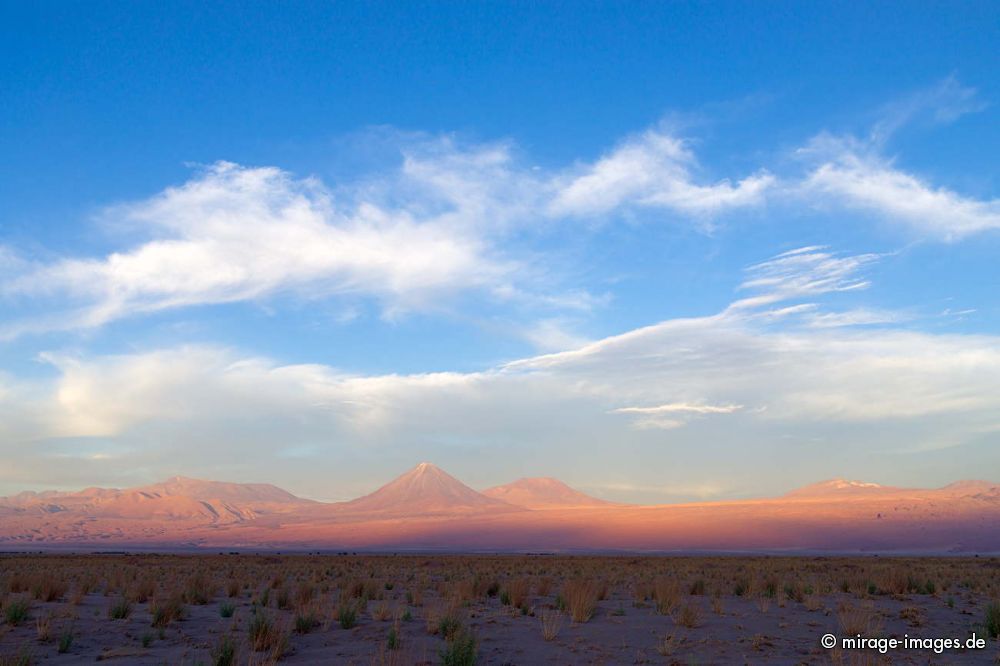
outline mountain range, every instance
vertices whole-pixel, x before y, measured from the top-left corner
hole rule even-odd
[[[431,463],[422,463],[370,494],[347,502],[327,503],[300,498],[273,485],[228,483],[176,477],[154,485],[125,489],[90,488],[76,492],[27,492],[0,499],[0,547],[10,549],[122,547],[165,549],[233,548],[263,550],[270,549],[512,551],[680,551],[1000,552],[1000,484],[984,481],[960,481],[938,489],[903,488],[839,479],[809,485],[775,498],[658,505],[621,504],[590,497],[553,478],[525,478],[478,492]]]

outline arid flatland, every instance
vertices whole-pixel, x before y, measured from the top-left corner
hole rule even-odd
[[[1000,655],[996,634],[1000,613],[1000,559],[984,557],[941,558],[833,557],[629,557],[506,555],[51,555],[21,554],[0,557],[1,664],[90,662],[107,659],[130,664],[440,664],[783,664],[994,663]],[[822,649],[821,635],[967,637],[974,632],[988,640],[983,650],[860,652]]]

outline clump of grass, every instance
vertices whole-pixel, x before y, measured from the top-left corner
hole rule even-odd
[[[922,582],[913,575],[907,577],[906,588],[906,592],[910,593],[928,595],[933,595],[936,591],[936,585],[932,579],[926,579]]]
[[[19,597],[7,601],[4,605],[3,609],[3,613],[6,623],[12,626],[17,626],[29,618],[30,608],[30,603],[27,598]]]
[[[561,628],[563,616],[560,612],[554,610],[550,611],[544,611],[540,614],[540,618],[542,629],[542,636],[545,641],[551,641],[556,638]]]
[[[1000,637],[1000,602],[991,602],[987,607],[985,613],[984,628],[989,637],[993,639]]]
[[[530,590],[530,584],[527,578],[516,578],[509,581],[504,589],[501,593],[503,602],[512,606],[520,608],[525,606]]]
[[[8,657],[0,657],[0,666],[31,666],[34,662],[34,658],[30,648],[26,645],[22,645],[22,646],[15,655]]]
[[[308,582],[301,582],[296,591],[296,602],[298,606],[306,606],[314,599],[316,591],[315,585]]]
[[[49,641],[51,636],[51,616],[47,615],[36,618],[36,636],[39,641],[44,643]]]
[[[372,610],[372,618],[377,621],[388,621],[392,616],[392,611],[388,604],[384,601],[382,601],[374,606]]]
[[[656,644],[656,650],[661,656],[668,657],[674,654],[677,648],[677,642],[675,638],[672,634],[668,634],[661,637]]]
[[[699,578],[694,581],[691,585],[689,590],[689,594],[693,596],[702,596],[705,594],[706,586],[704,579]]]
[[[352,602],[344,602],[338,607],[337,618],[341,628],[346,630],[354,627],[357,623],[357,608]]]
[[[789,583],[784,586],[784,592],[786,597],[790,600],[800,603],[804,601],[805,594],[802,586],[797,583]]]
[[[211,599],[213,585],[204,571],[197,571],[188,581],[183,596],[186,603],[193,605],[207,605]]]
[[[258,612],[253,616],[248,627],[248,639],[253,652],[268,652],[273,656],[281,657],[287,649],[289,637],[286,631],[269,617],[266,612]]]
[[[182,598],[178,595],[172,595],[166,599],[155,602],[152,608],[152,627],[164,628],[172,622],[182,620],[187,612]]]
[[[724,614],[724,608],[722,600],[720,596],[716,595],[717,596],[713,596],[712,603],[712,609],[713,613],[720,616]]]
[[[211,659],[214,666],[232,666],[236,663],[237,649],[236,643],[230,634],[222,636],[211,652]]]
[[[919,627],[924,625],[926,620],[922,610],[916,606],[906,606],[900,610],[899,618],[907,621],[909,626],[914,627]]]
[[[447,640],[452,639],[463,627],[462,621],[456,610],[450,610],[442,615],[438,620],[435,632],[441,635]]]
[[[68,653],[72,646],[74,640],[74,636],[71,628],[60,634],[57,645],[57,652],[60,654]]]
[[[67,585],[62,581],[51,575],[39,575],[34,581],[31,586],[32,595],[37,600],[48,602],[56,601],[62,598],[65,594],[67,590]]]
[[[156,593],[156,584],[154,580],[146,578],[133,585],[127,594],[127,598],[131,601],[137,603],[145,603]]]
[[[654,583],[654,596],[657,612],[664,615],[671,615],[680,601],[681,593],[680,587],[675,580],[668,578],[658,578]]]
[[[856,606],[842,605],[838,612],[838,619],[842,633],[848,636],[853,636],[860,634],[863,636],[869,636],[877,633],[878,626],[875,612],[873,608],[866,606]]]
[[[389,629],[387,640],[387,648],[390,650],[398,650],[401,646],[401,636],[398,624],[396,624]]]
[[[683,627],[691,629],[695,628],[701,625],[702,615],[701,607],[692,600],[686,604],[682,605],[674,618],[675,623]]]
[[[586,623],[594,614],[601,595],[601,586],[595,581],[584,579],[575,579],[566,582],[563,587],[561,598],[573,621],[579,623]]]
[[[240,596],[241,589],[241,585],[239,580],[234,578],[230,578],[228,582],[226,588],[227,594],[230,598],[234,598]]]
[[[449,640],[444,650],[440,653],[441,661],[441,666],[475,666],[478,660],[478,642],[475,636],[470,630],[463,628]]]
[[[225,618],[231,618],[235,611],[235,605],[231,602],[226,602],[220,603],[219,611],[220,617]]]
[[[132,610],[132,605],[126,597],[121,597],[113,603],[108,610],[108,615],[111,620],[122,620],[127,619],[130,617]]]
[[[148,648],[152,644],[156,637],[151,632],[147,632],[142,635],[141,640],[141,644],[143,648]]]
[[[295,617],[294,624],[295,632],[301,634],[306,634],[310,632],[316,627],[320,625],[319,616],[313,609],[299,611]]]

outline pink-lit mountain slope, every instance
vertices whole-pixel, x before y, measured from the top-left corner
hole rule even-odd
[[[589,496],[572,488],[559,480],[548,477],[523,478],[508,484],[493,487],[483,491],[482,494],[517,506],[532,509],[544,509],[578,507],[590,507],[611,506],[612,503]]]

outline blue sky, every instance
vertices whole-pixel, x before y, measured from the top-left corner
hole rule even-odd
[[[586,3],[213,5],[7,4],[0,11],[0,370],[0,494],[33,488],[139,484],[175,474],[221,479],[271,481],[310,497],[340,499],[361,493],[420,460],[432,460],[478,487],[526,475],[553,475],[604,498],[655,502],[771,494],[835,475],[900,485],[938,485],[1000,469],[1000,268],[997,6],[993,3],[923,4]]]

